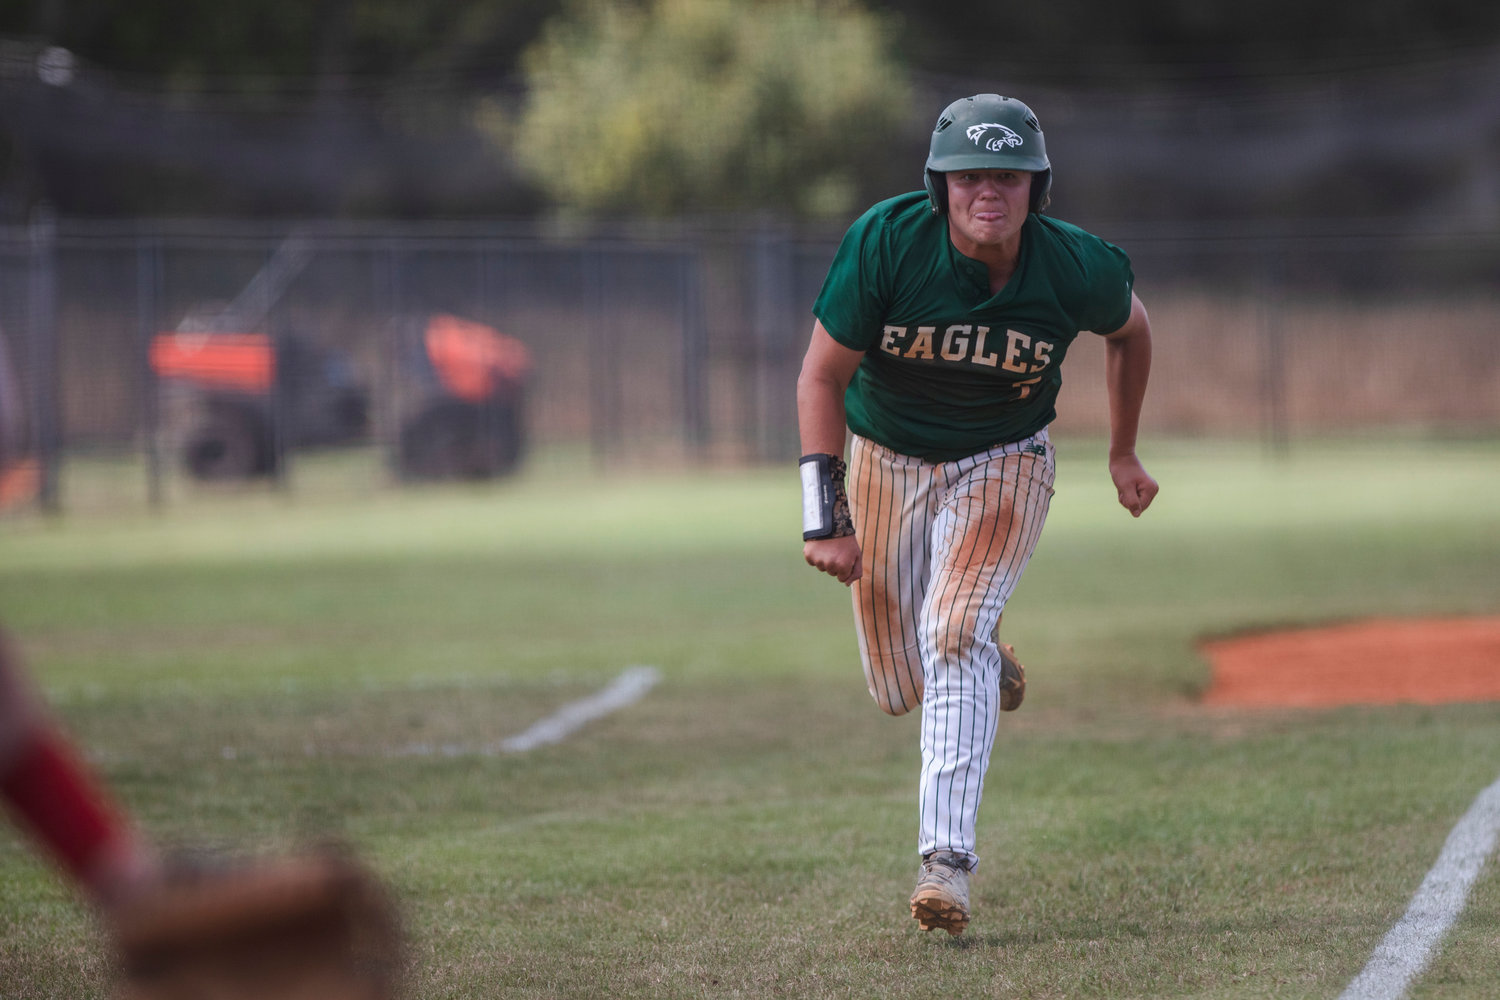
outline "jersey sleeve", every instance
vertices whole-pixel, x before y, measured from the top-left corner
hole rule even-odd
[[[835,254],[813,308],[813,313],[836,342],[855,350],[866,351],[877,342],[885,309],[884,278],[881,245],[884,234],[884,218],[877,205],[859,218],[845,234]]]
[[[1087,285],[1090,293],[1076,318],[1080,329],[1104,335],[1114,332],[1125,324],[1131,312],[1134,276],[1128,256],[1119,247],[1099,239],[1088,259]]]

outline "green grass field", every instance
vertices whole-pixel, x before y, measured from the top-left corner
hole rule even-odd
[[[1197,639],[1252,628],[1380,616],[1500,613],[1500,442],[1302,443],[1280,460],[1248,444],[1157,442],[1141,449],[1164,492],[1139,522],[1116,507],[1097,444],[1064,441],[1051,522],[1005,621],[1031,679],[1025,708],[1002,721],[983,810],[974,921],[963,938],[921,935],[905,911],[915,872],[916,718],[885,718],[864,692],[844,588],[801,565],[795,474],[787,469],[593,477],[543,465],[505,484],[346,495],[197,496],[163,511],[0,520],[0,611],[60,715],[140,821],[166,843],[263,852],[334,834],[355,845],[396,888],[412,940],[410,995],[424,999],[516,997],[1337,997],[1396,920],[1472,799],[1500,775],[1500,704],[1263,712],[1205,711],[1194,702],[1208,680]],[[9,827],[0,828],[0,997],[33,999],[100,996],[106,976],[97,931],[71,891]],[[1500,865],[1491,864],[1412,998],[1489,998],[1500,981]],[[522,754],[478,753],[638,663],[660,668],[662,682],[642,700],[557,745]],[[457,748],[450,754],[402,754],[417,745]]]

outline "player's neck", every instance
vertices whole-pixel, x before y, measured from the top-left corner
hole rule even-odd
[[[1004,287],[1016,270],[1020,255],[1021,235],[1018,231],[1013,237],[998,243],[978,243],[952,231],[951,236],[955,248],[965,256],[984,264],[988,271],[991,294],[997,294]]]
[[[978,252],[968,255],[984,264],[988,271],[990,292],[993,296],[1001,291],[1016,271],[1019,258],[1019,245],[1009,252],[997,252],[995,248],[981,247]]]
[[[986,261],[989,273],[990,291],[992,295],[998,294],[1006,285],[1016,270],[1018,256],[1011,256],[1004,264]]]

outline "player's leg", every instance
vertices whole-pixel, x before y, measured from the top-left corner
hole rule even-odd
[[[1054,472],[1051,447],[1045,434],[946,466],[945,500],[933,529],[933,564],[920,627],[925,674],[921,743],[922,759],[919,849],[925,855],[934,851],[950,851],[977,865],[975,833],[976,819],[1001,705],[1002,656],[996,639],[997,624],[1038,540],[1050,502]]]
[[[929,533],[936,506],[933,486],[935,465],[898,454],[857,436],[852,444],[848,489],[854,523],[863,554],[863,575],[851,588],[859,650],[870,694],[883,711],[899,716],[921,704],[923,687],[918,619],[929,577]]]

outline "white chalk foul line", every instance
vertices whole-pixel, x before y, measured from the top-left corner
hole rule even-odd
[[[1422,882],[1401,920],[1390,930],[1372,954],[1361,974],[1347,987],[1338,1000],[1398,1000],[1429,963],[1440,941],[1464,908],[1469,891],[1500,836],[1500,779],[1481,793],[1449,835],[1439,858]]]
[[[625,669],[608,685],[593,694],[568,703],[549,716],[540,720],[522,732],[497,743],[483,746],[476,749],[454,744],[414,744],[392,751],[390,756],[494,756],[502,754],[527,752],[541,746],[560,742],[589,723],[627,706],[640,699],[660,681],[660,670],[650,666],[633,666]]]
[[[592,695],[566,704],[552,715],[539,721],[520,734],[502,741],[499,746],[500,751],[510,753],[525,752],[540,746],[560,742],[588,723],[629,705],[647,693],[660,679],[659,671],[650,666],[634,666],[626,669],[609,685]]]

